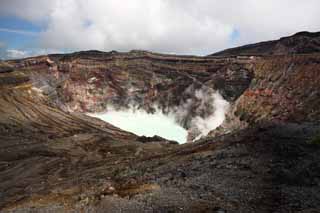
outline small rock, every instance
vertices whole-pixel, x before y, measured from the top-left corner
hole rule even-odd
[[[115,191],[115,188],[111,186],[108,188],[108,191],[112,192]]]

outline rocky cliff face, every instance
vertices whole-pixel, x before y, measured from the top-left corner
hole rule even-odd
[[[236,100],[250,84],[252,77],[252,67],[250,61],[254,60],[248,57],[242,58],[228,58],[224,59],[163,55],[139,51],[127,53],[89,51],[65,55],[52,55],[19,61],[10,61],[14,66],[25,72],[29,72],[33,86],[45,93],[57,107],[72,112],[102,112],[111,107],[116,109],[134,107],[151,113],[158,109],[167,114],[172,113],[181,126],[192,132],[197,132],[191,121],[196,117],[206,118],[214,113],[215,109],[213,105],[213,94],[218,90],[225,99],[231,102]],[[190,142],[200,133],[190,134]]]
[[[252,63],[253,77],[249,87],[243,93],[235,102],[225,121],[217,131],[211,131],[212,135],[228,132],[234,129],[243,128],[250,124],[255,124],[259,122],[269,121],[284,122],[318,122],[320,119],[319,101],[320,93],[320,82],[319,69],[320,59],[318,54],[308,54],[310,55],[277,56],[257,57],[255,61]]]
[[[225,99],[229,101],[232,107],[227,119],[223,125],[229,131],[231,126],[238,128],[252,122],[257,122],[262,120],[295,121],[307,120],[314,121],[319,120],[319,93],[318,74],[319,58],[317,54],[301,55],[234,57],[224,58],[204,57],[206,58],[162,55],[139,51],[133,51],[129,53],[120,53],[114,52],[106,53],[95,51],[62,55],[55,55],[10,62],[24,72],[28,72],[34,87],[49,98],[49,102],[55,106],[70,112],[102,112],[111,107],[116,108],[128,108],[133,106],[151,113],[158,109],[166,113],[175,113],[177,121],[190,132],[189,141],[197,137],[197,130],[193,128],[191,121],[198,116],[205,118],[212,114],[215,109],[210,98],[215,91],[219,91]],[[197,92],[201,92],[201,97],[197,96]]]
[[[306,121],[316,121],[320,120],[320,111],[319,107],[320,101],[320,78],[319,73],[320,57],[317,55],[303,55],[299,56],[291,56],[269,57],[265,57],[256,62],[254,66],[254,78],[249,87],[237,101],[237,108],[235,113],[240,115],[241,119],[245,120],[249,122],[262,120],[262,119],[299,122]]]
[[[128,53],[89,51],[69,54],[43,56],[0,63],[0,212],[204,212],[317,212],[320,204],[319,165],[320,149],[319,144],[320,124],[319,95],[320,54],[316,52],[305,54],[299,52],[286,52],[280,56],[269,55],[203,57],[164,55],[141,51],[133,51]],[[159,137],[140,137],[122,130],[100,120],[86,116],[83,112],[102,112],[110,107],[125,108],[134,105],[151,113],[158,107],[166,113],[180,110],[189,100],[190,106],[180,119],[180,124],[191,131],[190,122],[195,116],[206,116],[214,111],[209,98],[217,90],[231,105],[227,118],[220,128],[194,143],[179,145]],[[307,36],[305,46],[294,37],[285,38],[293,41],[292,45],[306,50],[316,37]]]

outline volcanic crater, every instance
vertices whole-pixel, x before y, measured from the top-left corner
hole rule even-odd
[[[0,211],[6,212],[139,212],[316,212],[320,204],[320,158],[319,136],[320,106],[320,34],[303,32],[274,41],[265,42],[227,50],[206,57],[167,55],[144,51],[116,52],[85,51],[68,54],[55,54],[0,62]],[[112,109],[117,111],[135,109],[151,114],[160,113],[172,117],[177,124],[188,131],[187,143],[182,145],[163,137],[138,135],[121,129],[87,114],[108,112]]]

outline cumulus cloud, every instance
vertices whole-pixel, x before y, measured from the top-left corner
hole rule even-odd
[[[18,50],[14,49],[10,49],[6,50],[7,54],[7,58],[12,59],[19,58],[23,58],[28,56],[28,55],[27,51]]]
[[[36,34],[37,33],[29,31],[16,29],[2,28],[0,26],[0,32],[6,32],[20,34],[24,35],[35,36]]]
[[[32,49],[28,50],[14,49],[6,49],[5,46],[2,48],[1,47],[1,42],[0,44],[0,57],[4,59],[16,59],[30,57],[35,56],[44,55],[52,53],[60,53],[60,51],[59,50],[43,49]]]
[[[211,20],[205,17],[202,18],[196,17],[172,5],[169,1],[157,0],[152,1],[148,0],[132,0],[119,3],[119,1],[103,1],[93,0],[88,3],[88,1],[76,1],[71,0],[61,2],[57,5],[50,15],[47,29],[41,36],[42,45],[49,48],[62,48],[67,47],[71,49],[91,49],[116,50],[125,51],[133,49],[145,49],[162,52],[172,52],[183,53],[206,49],[210,46],[221,47],[228,41],[228,37],[232,32],[231,26],[222,23],[218,20]]]
[[[114,50],[126,51],[133,49],[145,49],[160,52],[191,54],[208,54],[231,46],[272,39],[291,34],[303,30],[316,31],[320,29],[320,17],[318,11],[320,4],[319,0],[245,0],[241,1],[235,0],[227,0],[223,1],[215,0],[128,0],[119,1],[115,0],[57,0],[43,1],[31,0],[27,2],[22,0],[2,0],[0,10],[1,14],[14,15],[27,20],[44,25],[44,30],[40,36],[39,44],[41,48],[81,50],[85,49]],[[238,36],[234,37],[236,31]]]
[[[29,0],[28,1],[22,0],[1,0],[0,14],[2,15],[11,16],[15,16],[23,19],[26,20],[39,23],[45,21],[47,16],[54,7],[55,3],[56,5],[56,0],[49,1]]]

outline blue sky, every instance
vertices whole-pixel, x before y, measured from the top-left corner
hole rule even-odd
[[[246,44],[275,39],[293,34],[299,31],[320,31],[319,0],[261,0],[257,1],[251,0],[227,0],[223,1],[217,0],[125,0],[121,1],[115,0],[52,0],[48,1],[28,0],[1,0],[0,15],[0,58],[13,58],[57,52],[65,52],[95,49],[105,51],[115,50],[120,51],[129,51],[133,49],[140,49],[164,53],[206,55],[223,49]],[[300,11],[309,11],[304,14]]]
[[[1,42],[6,44],[8,48],[16,49],[17,48],[26,48],[34,46],[36,42],[38,35],[41,30],[40,26],[37,26],[29,22],[15,17],[1,16],[0,17],[0,40]]]
[[[37,45],[38,38],[41,31],[41,26],[38,26],[28,21],[12,16],[0,16],[0,50],[1,48],[7,52],[0,52],[0,57],[5,58],[13,58],[17,57],[22,56],[22,57],[27,56],[33,52]],[[10,50],[19,50],[21,54],[12,52],[10,54]]]

